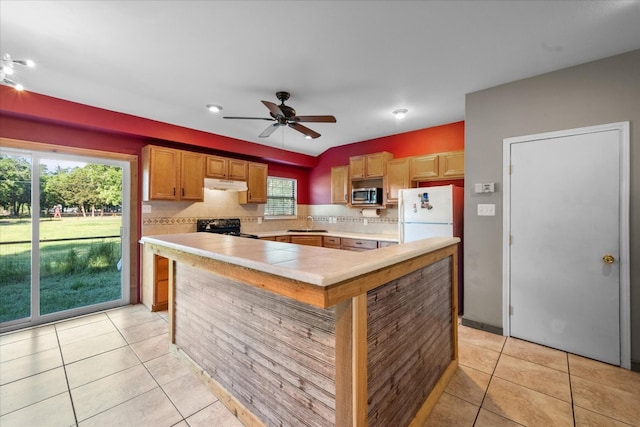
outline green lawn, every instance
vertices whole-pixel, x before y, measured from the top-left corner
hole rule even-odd
[[[117,265],[121,255],[119,243],[119,238],[97,238],[95,239],[40,243],[40,314],[46,314],[121,298],[120,273]],[[3,273],[0,278],[0,322],[21,318],[29,316],[30,308],[31,253],[29,244],[7,244],[7,242],[30,241],[30,224],[29,220],[3,219],[0,224],[0,269]],[[45,219],[40,221],[41,240],[83,237],[119,235],[120,217],[105,217],[81,218]]]

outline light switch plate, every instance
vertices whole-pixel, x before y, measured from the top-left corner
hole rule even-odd
[[[142,213],[150,213],[152,212],[152,208],[151,205],[144,205],[143,203],[142,208]]]
[[[495,216],[495,204],[478,204],[477,207],[477,215],[480,216]]]

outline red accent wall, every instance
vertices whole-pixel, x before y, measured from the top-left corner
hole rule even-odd
[[[323,153],[318,159],[316,167],[310,173],[310,204],[330,204],[331,172],[331,167],[349,164],[349,156],[387,151],[393,154],[394,158],[398,158],[449,151],[464,150],[464,121],[388,136],[332,148]],[[464,187],[464,180],[454,180],[452,181],[431,183],[431,185],[441,185],[452,184]]]
[[[29,92],[18,92],[9,87],[0,85],[0,136],[7,138],[139,155],[143,145],[154,144],[268,163],[270,175],[298,179],[298,203],[303,204],[330,204],[330,171],[333,166],[348,164],[349,156],[386,151],[391,152],[397,158],[423,154],[464,149],[464,121],[355,143],[329,149],[318,157],[314,157],[244,141],[106,110]],[[462,187],[463,179],[451,182]]]

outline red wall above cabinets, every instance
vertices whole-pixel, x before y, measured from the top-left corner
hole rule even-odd
[[[330,204],[331,172],[331,167],[349,164],[349,156],[373,153],[384,151],[391,152],[394,158],[398,158],[449,151],[464,150],[464,121],[448,124],[360,142],[332,148],[323,153],[319,158],[316,166],[310,173],[310,204]],[[433,185],[444,185],[451,182],[462,187],[464,180],[457,180],[445,183],[441,182]]]

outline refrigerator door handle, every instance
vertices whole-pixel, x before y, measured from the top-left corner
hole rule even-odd
[[[398,211],[399,233],[399,243],[404,243],[404,198],[402,192],[400,190],[398,199],[399,205]]]

